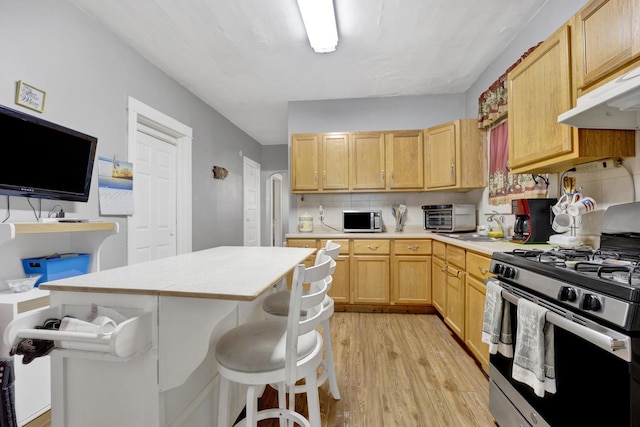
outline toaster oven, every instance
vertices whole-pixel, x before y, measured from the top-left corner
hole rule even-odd
[[[471,204],[443,204],[439,205],[426,205],[422,206],[424,217],[424,229],[436,232],[450,232],[475,231],[476,227],[476,212],[475,205]]]

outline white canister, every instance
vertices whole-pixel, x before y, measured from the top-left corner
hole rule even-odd
[[[299,220],[298,227],[299,232],[312,232],[313,230],[313,217],[307,213],[305,211],[305,215],[299,216]]]

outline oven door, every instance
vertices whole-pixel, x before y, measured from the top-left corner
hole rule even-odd
[[[537,396],[529,386],[512,378],[513,359],[499,353],[490,356],[490,409],[498,424],[504,427],[512,425],[524,425],[523,420],[534,426],[640,426],[640,371],[638,359],[638,341],[579,316],[567,314],[575,320],[568,320],[566,310],[502,282],[497,282],[503,287],[502,296],[510,303],[514,349],[517,336],[517,302],[519,298],[526,298],[548,308],[552,314],[546,320],[554,324],[554,345],[556,382],[557,392],[553,394],[547,393],[542,398]]]

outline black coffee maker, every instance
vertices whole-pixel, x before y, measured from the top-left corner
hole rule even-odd
[[[513,233],[512,242],[521,243],[546,243],[551,235],[556,233],[552,230],[553,216],[552,207],[557,203],[557,199],[553,198],[527,198],[525,199],[516,199],[512,201],[512,213],[516,216]]]

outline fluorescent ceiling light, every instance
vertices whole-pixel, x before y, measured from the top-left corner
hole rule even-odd
[[[314,51],[318,53],[334,52],[338,42],[338,38],[335,15],[333,4],[333,0],[297,0],[298,6],[299,7],[310,44]]]

